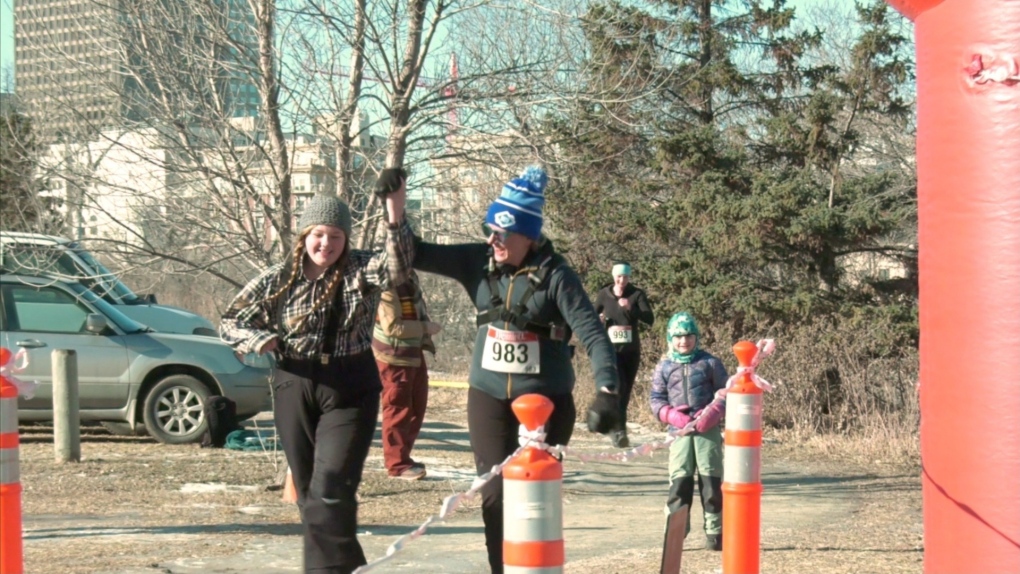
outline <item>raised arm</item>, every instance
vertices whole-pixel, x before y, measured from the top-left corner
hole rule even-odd
[[[414,239],[412,230],[406,221],[402,221],[395,226],[389,225],[386,230],[385,250],[372,253],[361,270],[363,281],[368,285],[375,288],[386,290],[406,282],[409,276],[411,267],[414,257]]]
[[[470,243],[447,245],[443,245],[417,240],[416,245],[413,267],[417,270],[441,275],[455,280],[470,290],[473,279],[484,276],[484,266],[488,258],[488,246],[483,243]]]
[[[405,217],[406,191],[406,174],[402,168],[387,168],[382,171],[376,183],[376,194],[384,198],[387,212],[387,226],[385,248],[387,277],[374,277],[374,284],[384,289],[402,284],[408,280],[414,255],[413,235]]]

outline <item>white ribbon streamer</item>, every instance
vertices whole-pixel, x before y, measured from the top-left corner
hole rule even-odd
[[[560,445],[551,447],[548,451],[554,456],[570,455],[582,462],[611,461],[629,462],[640,456],[650,456],[654,451],[669,447],[676,440],[687,433],[681,430],[677,430],[667,433],[663,441],[652,441],[624,451],[608,451],[590,454],[579,452],[566,446]]]
[[[529,445],[543,450],[550,451],[550,447],[544,443],[546,435],[544,427],[540,426],[534,431],[529,431],[524,425],[520,425],[519,432],[519,442],[521,446],[500,463],[492,467],[490,471],[475,478],[467,491],[446,497],[442,504],[438,515],[432,515],[413,531],[400,537],[387,548],[385,555],[366,564],[355,570],[353,574],[363,574],[374,570],[377,566],[386,562],[406,547],[406,545],[423,535],[429,527],[442,522],[459,508],[462,503],[475,497],[483,486],[502,473],[503,468]]]
[[[636,457],[650,455],[653,451],[669,447],[680,435],[679,431],[669,433],[664,441],[653,441],[623,452],[618,451],[589,454],[576,452],[562,445],[551,446],[544,442],[546,434],[543,426],[531,432],[523,425],[519,427],[519,442],[521,446],[499,464],[494,466],[490,471],[475,478],[470,488],[465,492],[449,496],[444,499],[438,515],[431,516],[413,531],[400,537],[388,547],[384,555],[355,570],[353,574],[364,574],[373,570],[379,565],[388,561],[412,542],[424,534],[430,527],[442,522],[456,511],[462,503],[475,497],[483,486],[502,473],[503,468],[527,447],[531,446],[547,452],[551,455],[561,459],[568,453],[583,462],[589,462],[605,460],[613,460],[628,462]]]
[[[0,374],[16,387],[18,395],[28,399],[32,398],[38,385],[36,381],[23,381],[13,375],[22,372],[28,367],[28,355],[26,349],[22,348],[14,356],[11,360],[11,364],[0,366]],[[17,364],[20,360],[21,364]]]
[[[385,555],[370,562],[354,571],[354,574],[364,574],[375,569],[375,567],[388,561],[412,542],[424,534],[428,528],[442,522],[456,511],[462,503],[475,497],[481,488],[502,473],[503,467],[530,445],[562,460],[568,454],[582,462],[611,461],[628,462],[638,457],[651,455],[654,451],[667,448],[680,437],[690,433],[686,429],[672,431],[667,434],[664,440],[646,443],[624,451],[609,451],[590,454],[578,452],[563,445],[549,445],[544,442],[547,436],[543,425],[531,432],[522,424],[519,428],[519,442],[521,446],[503,461],[488,472],[475,478],[466,492],[445,497],[438,514],[431,516],[413,531],[400,537],[387,548]],[[771,390],[772,386],[766,381],[755,374],[755,369],[762,360],[772,354],[775,348],[774,339],[762,339],[757,344],[757,352],[748,367],[740,367],[735,375],[727,381],[726,388],[717,393],[717,399],[724,399],[726,391],[741,374],[748,373],[755,384],[764,390]]]
[[[762,339],[756,344],[757,350],[749,366],[744,366],[738,367],[737,372],[726,381],[725,390],[728,391],[743,374],[748,374],[752,382],[759,388],[765,391],[771,391],[773,387],[768,381],[758,376],[755,371],[757,367],[762,361],[773,353],[775,349],[775,343],[773,339]]]

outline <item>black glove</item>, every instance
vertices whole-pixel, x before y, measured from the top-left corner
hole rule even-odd
[[[392,193],[396,192],[407,178],[406,172],[401,168],[386,168],[381,173],[375,184],[375,194],[383,198]]]
[[[587,424],[589,431],[601,434],[605,434],[617,429],[620,420],[619,403],[619,399],[618,395],[599,391],[588,410],[587,417]]]

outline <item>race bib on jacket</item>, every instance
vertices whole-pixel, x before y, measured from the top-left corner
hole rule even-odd
[[[482,368],[492,371],[505,373],[538,374],[540,370],[539,337],[536,333],[526,332],[508,331],[489,326],[485,344],[485,348],[482,361]]]
[[[608,334],[612,343],[616,344],[631,343],[633,340],[633,326],[612,326],[608,328]]]

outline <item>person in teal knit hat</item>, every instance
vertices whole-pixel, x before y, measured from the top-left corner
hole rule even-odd
[[[667,325],[667,353],[654,370],[650,399],[652,412],[673,431],[678,431],[680,435],[670,446],[669,473],[670,487],[666,505],[667,514],[692,503],[695,481],[698,482],[704,514],[704,525],[708,549],[722,550],[722,502],[723,440],[720,424],[725,408],[724,388],[728,379],[727,370],[718,358],[699,348],[700,331],[693,316],[688,311],[674,314]]]
[[[613,282],[599,290],[593,301],[595,309],[606,328],[614,347],[620,381],[619,393],[620,399],[620,418],[617,429],[610,436],[615,447],[626,448],[630,446],[626,424],[628,407],[632,391],[639,369],[641,357],[641,345],[638,327],[639,321],[650,326],[654,323],[654,314],[644,290],[633,285],[630,280],[632,270],[629,263],[619,262],[612,266]]]

